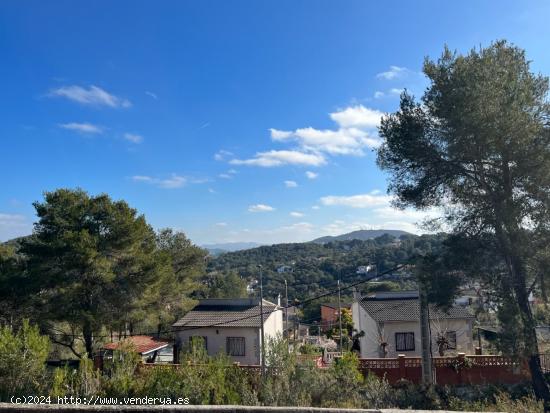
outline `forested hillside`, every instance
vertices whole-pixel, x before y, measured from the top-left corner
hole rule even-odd
[[[261,264],[264,278],[264,295],[274,301],[279,293],[284,296],[285,286],[284,281],[287,280],[289,300],[302,300],[335,289],[339,276],[344,285],[373,276],[374,272],[367,274],[357,273],[358,266],[376,266],[378,272],[383,272],[408,261],[412,255],[427,253],[439,248],[445,235],[404,235],[398,238],[388,235],[369,240],[336,241],[323,244],[313,243],[295,243],[266,246],[224,254],[210,259],[208,266],[208,271],[224,273],[235,271],[248,282],[258,279]],[[402,271],[387,277],[399,283],[407,274]],[[402,287],[408,286],[401,282]]]

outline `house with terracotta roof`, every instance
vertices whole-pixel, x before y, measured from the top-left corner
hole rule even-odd
[[[246,365],[259,365],[261,358],[261,315],[259,299],[239,298],[241,299],[208,299],[200,300],[198,305],[172,326],[176,337],[176,345],[178,349],[187,349],[194,339],[200,338],[208,354],[213,356],[221,352],[228,355],[236,362]],[[267,345],[269,339],[283,334],[283,318],[280,306],[264,299],[263,304],[263,315],[264,335]]]
[[[320,304],[321,324],[321,330],[324,332],[331,330],[333,328],[338,326],[339,318],[339,307],[338,303],[332,303],[328,302]],[[351,309],[351,304],[347,303],[340,303],[340,309]]]
[[[102,347],[102,358],[106,360],[112,359],[114,351],[124,347],[126,345],[130,345],[142,358],[143,362],[150,363],[171,363],[173,360],[173,344],[168,341],[155,338],[156,337],[141,335],[134,336],[130,336],[119,341],[108,343]]]
[[[420,356],[421,352],[420,333],[420,308],[418,291],[404,291],[400,292],[380,292],[361,297],[355,294],[352,310],[354,329],[365,334],[360,339],[360,358],[374,358],[395,357],[399,354],[403,354],[409,357]],[[433,355],[449,355],[461,352],[472,355],[474,350],[473,339],[473,325],[474,317],[466,308],[459,306],[453,306],[446,310],[429,305],[429,314],[432,348]]]

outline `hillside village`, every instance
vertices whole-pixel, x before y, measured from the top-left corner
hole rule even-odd
[[[297,2],[104,2],[23,2],[0,2],[4,90],[1,173],[5,178],[0,196],[0,413],[163,411],[350,413],[408,411],[550,413],[550,65],[544,43],[550,6],[543,2],[411,3],[303,1]]]

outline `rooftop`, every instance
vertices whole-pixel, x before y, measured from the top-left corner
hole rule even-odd
[[[420,318],[420,308],[418,295],[418,291],[404,291],[393,293],[377,293],[374,295],[368,295],[360,300],[361,305],[369,315],[373,319],[378,322],[397,321],[418,321]],[[447,311],[430,304],[429,309],[429,316],[430,320],[450,319],[472,319],[474,316],[466,309],[462,307],[450,307]]]
[[[169,346],[171,344],[169,342],[164,340],[160,340],[150,336],[139,335],[135,336],[130,336],[123,340],[116,342],[112,342],[104,345],[103,348],[107,350],[115,350],[119,348],[123,343],[129,343],[134,346],[136,351],[140,354],[146,354]]]
[[[261,324],[260,309],[260,303],[259,299],[207,299],[200,300],[198,305],[173,325],[174,329],[184,329],[190,327],[255,327],[259,328]],[[263,300],[263,305],[264,321],[274,311],[278,309],[277,305],[266,300]]]

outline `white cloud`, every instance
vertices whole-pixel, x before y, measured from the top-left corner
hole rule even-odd
[[[158,99],[158,96],[154,93],[149,91],[145,91],[145,94],[156,100]]]
[[[331,119],[344,128],[375,128],[380,125],[380,120],[383,115],[383,113],[375,109],[367,108],[359,104],[358,106],[350,107],[344,109],[330,114]]]
[[[229,225],[225,222],[219,222],[215,224],[215,226],[220,227],[226,227]]]
[[[400,96],[403,91],[406,90],[403,88],[392,88],[385,92],[380,91],[376,91],[374,94],[374,98],[377,99],[388,97]]]
[[[323,205],[330,206],[346,206],[354,208],[369,208],[379,206],[388,206],[392,198],[386,195],[380,195],[376,193],[369,193],[367,194],[363,194],[348,196],[326,196],[321,198],[320,200]]]
[[[82,104],[94,106],[106,106],[114,108],[118,108],[121,107],[126,108],[131,106],[131,102],[127,99],[121,98],[111,94],[99,87],[92,85],[87,89],[84,87],[74,85],[65,86],[55,89],[50,92],[50,96],[56,96],[63,97]]]
[[[29,235],[32,231],[32,225],[25,216],[18,214],[0,213],[0,241],[6,241],[20,236]]]
[[[295,165],[318,166],[325,164],[326,162],[325,158],[320,154],[316,153],[309,153],[293,150],[272,150],[270,151],[257,153],[253,158],[241,160],[242,159],[232,159],[229,163],[236,165],[258,166],[265,167],[273,167],[285,165]]]
[[[151,184],[164,189],[171,189],[180,188],[186,185],[188,181],[188,179],[182,176],[176,174],[172,174],[170,178],[162,179],[152,177],[148,176],[138,175],[133,176],[132,179],[136,182],[141,182]]]
[[[291,141],[297,142],[304,152],[323,153],[334,155],[350,155],[363,156],[365,148],[377,148],[380,144],[380,140],[376,134],[376,128],[379,124],[383,113],[374,109],[367,108],[361,105],[356,105],[345,108],[329,114],[330,118],[338,125],[338,129],[316,129],[312,127],[300,128],[293,131],[282,131],[271,128],[271,137],[274,141],[283,142]]]
[[[425,221],[423,220],[436,218],[442,216],[442,211],[436,208],[432,208],[427,210],[403,209],[403,210],[391,207],[392,206],[387,206],[380,208],[376,208],[374,211],[378,218],[382,219],[393,220],[402,220],[418,222]]]
[[[299,218],[304,216],[304,214],[299,212],[294,211],[289,213],[290,216],[295,218]]]
[[[294,188],[298,186],[298,185],[295,181],[291,180],[285,180],[284,183],[286,187],[290,188]]]
[[[379,73],[375,76],[378,78],[382,78],[386,80],[392,80],[400,78],[407,74],[408,70],[408,69],[404,67],[394,66],[390,66],[389,70],[384,72]]]
[[[214,159],[217,161],[222,161],[229,157],[233,155],[233,153],[225,150],[220,150],[214,154]]]
[[[140,143],[144,140],[142,136],[137,134],[129,133],[125,133],[123,136],[125,140],[136,144]]]
[[[321,208],[317,205],[315,205],[311,207],[313,210],[318,210]]]
[[[71,122],[73,123],[59,124],[61,128],[87,134],[99,134],[103,133],[103,129],[99,126],[84,122],[83,123]]]
[[[251,212],[268,212],[273,211],[276,209],[271,206],[264,204],[254,204],[256,205],[251,205],[248,207],[248,211]]]
[[[237,174],[237,171],[234,169],[228,169],[226,173],[222,173],[217,176],[223,179],[233,179],[235,174]]]
[[[284,131],[271,128],[269,130],[271,134],[272,139],[275,140],[279,140],[289,138],[292,134],[292,132],[290,131]]]
[[[362,105],[353,105],[328,114],[337,125],[336,129],[317,129],[313,127],[306,127],[293,130],[281,130],[273,128],[269,129],[272,141],[283,143],[294,143],[295,147],[285,150],[273,150],[256,153],[254,157],[247,159],[233,159],[229,162],[236,165],[243,165],[267,167],[290,165],[320,166],[327,163],[326,155],[344,155],[363,156],[367,148],[371,149],[379,147],[381,142],[376,129],[380,122],[383,113],[375,109],[367,108]],[[223,160],[224,156],[216,155],[214,159]]]
[[[319,174],[311,171],[306,171],[305,173],[307,178],[310,179],[315,179],[317,178]]]

